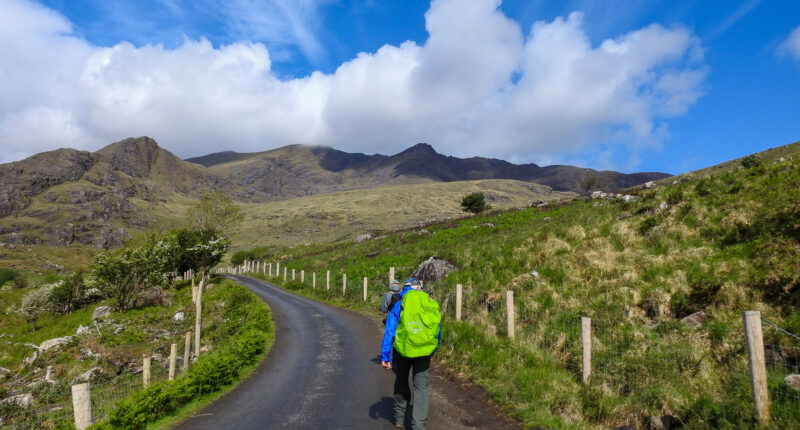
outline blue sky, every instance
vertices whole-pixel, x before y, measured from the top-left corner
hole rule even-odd
[[[180,156],[189,157],[222,150],[259,151],[293,143],[323,144],[350,151],[391,154],[419,142],[428,142],[443,153],[461,156],[491,156],[516,162],[567,163],[602,169],[679,173],[800,140],[800,2],[788,0],[700,1],[526,1],[464,0],[411,1],[283,0],[140,0],[6,0],[0,4],[8,28],[0,31],[0,70],[16,69],[0,88],[0,141],[9,147],[0,154],[0,162],[14,161],[39,151],[69,146],[92,150],[128,136],[149,135]]]

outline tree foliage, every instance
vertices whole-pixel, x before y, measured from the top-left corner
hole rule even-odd
[[[58,283],[53,287],[50,299],[52,310],[59,313],[69,313],[81,306],[85,299],[85,285],[83,277],[83,272],[79,270],[64,280]]]
[[[126,247],[107,251],[96,256],[92,268],[93,274],[99,287],[103,292],[105,296],[114,300],[116,309],[129,309],[141,293],[152,286],[159,285],[165,281],[166,275],[163,271],[163,262],[158,260],[158,253],[154,251],[153,247],[147,245],[140,247]]]
[[[36,329],[36,322],[42,314],[51,309],[51,298],[54,285],[47,285],[36,289],[25,295],[16,311],[21,316]]]
[[[228,196],[221,192],[215,192],[210,194],[205,194],[200,201],[187,210],[187,219],[192,229],[199,231],[215,231],[226,235],[230,235],[231,231],[237,227],[244,219],[244,215],[239,205]]]
[[[462,198],[461,204],[462,210],[476,214],[482,212],[491,208],[491,207],[486,201],[484,193],[475,192],[467,195]]]

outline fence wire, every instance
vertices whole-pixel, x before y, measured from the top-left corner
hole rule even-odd
[[[771,415],[781,419],[792,420],[796,421],[800,420],[800,337],[780,327],[766,318],[762,318],[762,324],[764,335],[765,362],[766,362]]]

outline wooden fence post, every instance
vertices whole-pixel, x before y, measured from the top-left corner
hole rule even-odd
[[[285,265],[284,267],[283,276],[283,280],[284,282],[287,281],[287,277],[288,269]]]
[[[770,418],[768,393],[762,328],[760,311],[745,311],[743,314],[745,333],[747,342],[752,389],[754,400],[756,416],[760,424],[766,424]]]
[[[330,272],[329,269],[326,273],[326,289],[330,290]]]
[[[316,289],[316,272],[313,272],[312,283],[312,288]]]
[[[389,270],[389,283],[395,279],[395,269],[394,267],[390,267]]]
[[[346,292],[346,274],[347,273],[343,274],[343,285],[342,283],[343,289],[343,296]]]
[[[202,314],[202,297],[203,289],[205,282],[205,278],[202,278],[198,286],[198,290],[196,308],[195,335],[195,349],[194,353],[195,357],[199,357],[200,349],[201,330]]]
[[[582,377],[583,383],[588,383],[591,375],[592,367],[592,358],[591,318],[585,317],[581,317],[581,329],[583,358],[582,363],[583,363],[582,370]]]
[[[144,389],[148,387],[150,383],[151,369],[151,357],[143,357],[143,372],[142,370],[143,378],[143,383]]]
[[[506,301],[507,309],[507,325],[508,335],[512,340],[515,336],[515,331],[514,322],[515,318],[514,311],[514,296],[513,291],[509,290],[506,295],[507,295]]]
[[[191,334],[193,334],[189,331],[185,333],[185,347],[183,361],[183,370],[184,372],[188,370],[191,357]]]
[[[462,300],[463,288],[461,284],[457,284],[456,287],[456,321],[460,321],[461,320],[462,312]]]
[[[301,269],[300,275],[301,275],[300,279],[302,284],[304,284],[305,280],[304,282],[305,275],[303,274],[305,273],[304,269]]]
[[[280,276],[280,262],[278,262],[277,265],[275,275],[276,277]]]
[[[176,367],[177,351],[177,344],[170,344],[169,371],[168,380],[172,381],[174,379]]]
[[[75,427],[79,430],[83,430],[89,427],[92,423],[90,388],[89,383],[83,383],[81,384],[73,385],[71,388],[74,418]]]
[[[293,267],[292,272],[292,280],[294,283],[295,279],[295,270]]]
[[[363,279],[363,301],[365,301],[367,300],[368,288],[368,279],[369,278],[365,277]]]

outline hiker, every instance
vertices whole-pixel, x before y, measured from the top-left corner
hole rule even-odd
[[[399,296],[400,288],[399,282],[396,280],[391,280],[389,287],[389,291],[385,293],[381,301],[380,307],[380,311],[385,314],[389,312],[394,305],[396,303],[400,300]],[[385,326],[386,321],[386,318],[382,319]]]
[[[409,384],[409,370],[412,374],[413,387],[412,429],[421,430],[425,428],[428,410],[430,367],[431,358],[438,348],[441,336],[441,318],[438,303],[423,292],[420,281],[410,277],[404,284],[404,288],[399,294],[400,301],[392,307],[387,318],[381,353],[381,364],[387,370],[393,370],[396,376],[394,387],[394,404],[395,426],[399,428],[404,427],[405,416],[411,395]]]

